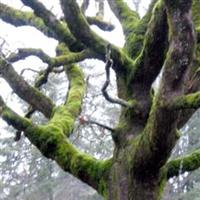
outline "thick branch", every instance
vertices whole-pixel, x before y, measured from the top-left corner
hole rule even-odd
[[[83,73],[76,66],[72,65],[71,67],[67,65],[64,66],[64,67],[68,76],[70,84],[68,85],[70,85],[67,97],[67,103],[63,109],[65,111],[60,112],[64,115],[64,112],[66,112],[65,115],[67,115],[71,116],[71,118],[68,122],[68,130],[66,130],[66,135],[70,135],[72,132],[74,126],[74,122],[79,113],[79,112],[81,108],[81,103],[82,101],[85,88],[84,79]],[[54,65],[58,64],[58,62],[66,60],[66,56],[68,58],[69,54],[73,54],[76,58],[78,53],[69,53],[67,48],[61,47],[63,45],[58,45],[58,49],[59,47],[62,52],[58,52],[62,55],[55,58],[51,58],[42,51],[41,50],[33,49],[20,49],[19,53],[15,55],[10,55],[10,60],[15,61],[24,57],[31,54],[35,55],[39,57],[45,62],[49,63],[49,65],[46,69],[41,71],[36,79],[34,86],[34,87],[39,89],[40,87],[48,81],[48,77],[49,75],[53,70]],[[30,107],[28,112],[26,113],[25,117],[29,117],[35,112],[35,108]],[[16,141],[20,139],[20,131],[17,131],[15,141],[16,139]],[[88,53],[81,52],[79,57],[83,56],[82,57]],[[75,101],[72,103],[74,103],[72,107],[70,107],[71,100]],[[73,94],[73,93],[77,95],[74,99]],[[76,82],[78,77],[80,82]],[[71,110],[69,109],[73,109],[73,113]],[[67,63],[65,62],[65,64],[69,64]],[[76,105],[76,109],[75,107],[74,105]],[[74,110],[77,109],[77,111]]]
[[[90,51],[87,49],[80,52],[74,53],[68,52],[64,55],[59,56],[55,57],[54,58],[49,56],[44,52],[40,49],[33,49],[29,48],[27,49],[20,49],[19,48],[18,53],[14,53],[9,56],[8,59],[9,62],[16,62],[20,60],[24,59],[29,56],[35,56],[39,58],[44,62],[48,64],[52,67],[58,67],[64,65],[70,64],[82,61],[85,59],[94,57],[94,54]]]
[[[108,174],[112,163],[111,160],[103,161],[99,161],[92,157],[84,153],[79,152],[69,141],[64,135],[64,131],[59,123],[55,124],[50,123],[46,125],[42,126],[38,126],[34,125],[31,121],[21,117],[5,105],[5,104],[0,96],[0,115],[8,124],[21,131],[24,131],[25,135],[30,141],[33,144],[40,150],[43,155],[56,161],[61,168],[66,171],[70,173],[95,189],[101,194],[103,195],[105,192],[108,178]],[[62,121],[63,117],[65,118],[67,116],[62,116],[58,121]],[[104,187],[102,189],[102,182],[104,183],[103,185]]]
[[[12,65],[2,58],[0,60],[0,72],[2,76],[8,83],[16,94],[28,103],[32,105],[33,107],[34,108],[42,112],[45,116],[49,118],[51,116],[54,106],[50,99],[48,98],[36,89],[28,84],[21,76],[17,74],[12,66]]]
[[[114,0],[108,0],[110,7],[120,22],[121,22],[125,36],[128,36],[129,33],[132,32],[139,20],[139,14],[129,8],[127,4],[122,0],[118,0],[112,1]]]
[[[87,16],[86,18],[88,23],[91,25],[95,25],[101,29],[105,31],[110,31],[114,30],[115,26],[112,24],[108,22],[103,21],[96,17],[91,17]]]
[[[108,44],[108,42],[104,40],[93,32],[90,28],[86,20],[80,11],[80,10],[75,0],[61,0],[61,3],[63,11],[65,15],[65,18],[70,28],[70,29],[75,36],[77,38],[81,39],[82,42],[87,46],[97,53],[97,58],[98,58],[105,61],[106,48]],[[111,56],[114,62],[113,69],[122,76],[129,70],[132,68],[133,62],[133,61],[120,50],[114,46],[112,44],[111,47]]]
[[[55,34],[56,34],[59,41],[65,42],[68,46],[70,50],[74,51],[78,51],[83,49],[83,46],[78,42],[76,40],[72,35],[69,30],[67,26],[59,20],[57,19],[55,15],[48,10],[47,10],[43,4],[36,0],[28,1],[30,0],[20,0],[27,6],[28,6],[33,9],[35,14],[43,20],[46,26],[53,30]]]
[[[127,36],[125,40],[125,44],[124,48],[130,57],[134,59],[139,56],[140,53],[142,49],[144,41],[145,41],[145,34],[147,30],[147,28],[151,18],[153,18],[152,16],[156,14],[153,13],[156,13],[154,9],[156,6],[155,5],[157,1],[158,0],[153,0],[149,6],[148,10],[144,17],[136,24],[135,28],[133,28]],[[156,18],[161,16],[157,15],[157,17],[153,17]],[[161,18],[160,20],[162,20]],[[157,21],[156,19],[155,21]]]
[[[196,92],[196,93],[180,96],[174,99],[171,103],[170,108],[178,110],[185,109],[196,109],[200,107],[200,92]]]
[[[30,56],[35,56],[39,58],[44,62],[46,63],[50,63],[51,59],[51,57],[49,56],[44,52],[40,49],[24,48],[20,48],[17,53],[11,53],[9,57],[7,59],[8,61],[13,63],[18,61],[21,60],[22,60]]]
[[[174,160],[169,161],[166,165],[167,171],[167,177],[168,179],[174,176],[178,176],[184,173],[185,172],[193,171],[199,168],[200,166],[200,151],[199,149],[187,155],[176,159]]]
[[[166,15],[166,12],[164,8],[163,1],[160,1],[154,5],[154,8],[152,12],[153,12],[146,32],[144,40],[143,47],[139,55],[136,59],[134,68],[133,69],[132,73],[130,76],[130,85],[133,85],[133,91],[134,89],[135,91],[134,86],[137,88],[139,84],[141,88],[147,88],[149,91],[152,85],[152,84],[160,72],[161,69],[163,65],[166,54],[166,50],[168,46],[168,41],[167,43],[168,37],[167,35],[168,31]]]
[[[56,38],[57,40],[57,37],[53,30],[52,30],[44,24],[44,22],[41,18],[37,17],[31,12],[26,12],[15,9],[3,4],[4,3],[0,3],[0,18],[4,21],[17,27],[22,26],[32,26],[36,28],[46,35],[46,36]]]
[[[66,136],[69,136],[73,131],[75,121],[79,114],[80,114],[82,102],[86,88],[83,71],[77,66],[75,65],[63,65],[64,69],[69,81],[69,85],[68,92],[67,92],[65,104],[60,108],[59,107],[59,112],[56,112],[55,116],[51,121],[57,125],[58,123],[57,121],[63,118],[61,125],[63,130]],[[64,55],[68,53],[68,48],[62,43],[57,46],[57,55]],[[66,130],[63,129],[65,127]]]

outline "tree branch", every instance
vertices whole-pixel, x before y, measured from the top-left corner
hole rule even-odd
[[[154,10],[157,0],[153,0],[150,4],[147,12],[144,17],[140,20],[139,21],[133,29],[128,32],[130,33],[126,36],[124,50],[125,48],[125,50],[131,58],[136,59],[134,58],[138,57],[141,52],[145,38],[149,36],[147,35],[145,36],[148,26],[151,19],[154,14],[155,11]]]
[[[60,0],[61,4],[65,17],[65,19],[71,31],[75,37],[81,39],[82,43],[83,43],[90,48],[97,54],[96,58],[100,59],[104,61],[105,61],[106,48],[108,44],[108,42],[104,40],[96,34],[91,30],[87,21],[81,12],[75,0]],[[113,68],[119,76],[123,77],[122,76],[124,75],[131,69],[133,65],[133,61],[119,49],[117,48],[113,45],[111,45],[111,56],[113,60],[114,64],[113,63]]]
[[[107,91],[107,87],[109,86],[110,82],[110,68],[112,67],[113,63],[113,61],[110,56],[111,56],[111,53],[110,46],[109,44],[107,48],[106,59],[106,63],[105,67],[106,75],[106,81],[103,86],[101,90],[102,90],[102,93],[106,100],[112,103],[118,104],[125,107],[131,107],[131,104],[122,99],[115,99],[111,97],[110,96]]]
[[[116,16],[120,22],[121,22],[124,33],[126,37],[127,37],[130,32],[132,32],[136,25],[139,21],[139,16],[137,12],[130,9],[126,3],[122,0],[118,0],[112,1],[114,0],[108,0],[108,2],[112,11],[113,11]]]
[[[190,94],[177,97],[170,103],[170,108],[173,109],[177,110],[186,109],[196,109],[200,107],[200,92],[198,92]]]
[[[95,25],[101,29],[105,31],[111,31],[115,29],[115,26],[112,24],[108,22],[103,21],[96,17],[92,17],[86,16],[87,22],[91,25]]]
[[[25,118],[21,117],[5,105],[5,104],[0,96],[0,115],[8,124],[21,131],[24,131],[25,135],[30,141],[33,144],[38,148],[45,157],[50,158],[56,161],[61,168],[65,171],[70,173],[95,189],[102,195],[105,193],[106,187],[108,183],[108,175],[112,162],[111,160],[101,161],[98,160],[89,155],[82,153],[75,148],[64,135],[67,125],[63,126],[59,126],[62,120],[66,121],[66,116],[61,114],[59,120],[57,117],[57,124],[53,124],[51,120],[47,125],[39,126],[34,125],[31,121]],[[59,111],[58,109],[52,118],[56,118]],[[102,182],[104,183],[103,186],[105,187],[102,187]]]
[[[7,62],[4,58],[1,57],[0,60],[0,73],[2,76],[8,83],[16,94],[28,103],[32,105],[33,107],[41,112],[48,118],[51,116],[54,106],[54,105],[51,100],[44,95],[35,88],[30,86],[22,77],[17,74],[11,64]]]
[[[83,116],[80,116],[79,119],[79,121],[81,125],[88,124],[94,124],[98,126],[108,130],[109,131],[114,132],[114,129],[104,124],[98,122],[94,120],[88,119]]]
[[[57,39],[62,42],[65,42],[68,46],[70,50],[75,51],[79,51],[83,49],[83,45],[82,45],[73,37],[68,28],[66,25],[56,18],[56,16],[48,10],[47,10],[43,4],[36,0],[28,1],[30,0],[21,0],[24,4],[25,5],[33,9],[35,14],[43,20],[46,26],[53,30],[56,35],[57,35]]]
[[[94,56],[94,52],[93,54],[90,50],[86,49],[80,52],[74,53],[68,52],[63,55],[55,57],[54,58],[49,56],[40,49],[22,48],[24,49],[20,48],[22,49],[18,49],[18,53],[13,53],[9,56],[7,60],[10,62],[16,62],[20,60],[24,59],[29,56],[35,56],[39,58],[45,63],[49,64],[49,66],[54,67],[60,67],[60,66],[74,63],[82,61],[89,58],[93,58]]]
[[[50,37],[56,38],[57,40],[57,37],[53,30],[52,30],[44,24],[44,22],[41,18],[37,17],[31,12],[20,11],[20,10],[12,8],[2,3],[0,3],[0,18],[4,21],[17,27],[22,26],[32,26],[36,28],[47,36]]]
[[[170,161],[166,164],[167,173],[167,177],[168,179],[174,177],[174,176],[178,176],[186,172],[193,171],[199,168],[200,166],[200,151],[199,149],[187,155]]]
[[[135,90],[134,87],[138,87],[139,84],[141,88],[145,88],[149,91],[152,85],[152,84],[157,77],[163,65],[166,54],[166,50],[168,46],[168,41],[167,43],[168,37],[167,35],[168,31],[166,13],[163,3],[163,1],[160,1],[154,5],[151,18],[146,31],[143,46],[141,51],[139,55],[135,60],[135,64],[132,72],[130,75],[130,83],[133,87],[133,91]],[[130,54],[133,55],[134,51]]]
[[[40,49],[28,48],[19,48],[17,53],[11,53],[8,58],[7,57],[8,62],[12,62],[13,63],[26,58],[27,57],[31,56],[35,56],[39,58],[44,62],[46,63],[50,63],[51,61],[51,57],[49,56],[44,52]]]

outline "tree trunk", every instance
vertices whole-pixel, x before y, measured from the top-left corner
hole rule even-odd
[[[139,171],[135,169],[133,165],[131,165],[132,161],[131,154],[130,156],[131,147],[127,148],[127,147],[123,148],[115,150],[115,161],[112,167],[109,180],[108,196],[107,200],[159,200],[161,197],[163,185],[165,185],[166,181],[165,177],[165,173],[162,169],[158,171],[153,174],[149,171]]]

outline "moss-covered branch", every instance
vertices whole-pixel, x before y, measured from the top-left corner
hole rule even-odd
[[[68,136],[72,133],[74,126],[75,121],[81,110],[82,100],[84,96],[85,90],[85,84],[84,77],[82,72],[77,66],[73,65],[69,67],[66,67],[66,71],[68,78],[70,82],[70,87],[67,96],[66,101],[64,105],[56,109],[56,111],[53,118],[51,119],[49,123],[51,124],[55,124],[57,127],[61,125],[62,129],[66,136]]]
[[[130,57],[134,59],[139,56],[140,51],[141,52],[143,45],[146,31],[150,20],[154,12],[153,13],[153,8],[154,8],[157,1],[158,0],[153,0],[150,5],[147,11],[147,12],[144,17],[140,20],[138,22],[134,28],[135,29],[130,30],[129,34],[126,36],[124,49],[128,54]]]
[[[105,31],[110,31],[114,30],[115,26],[112,24],[108,22],[106,22],[102,20],[97,17],[91,17],[87,16],[86,18],[88,23],[91,25],[95,25],[101,29]]]
[[[30,124],[30,120],[26,119],[22,117],[21,117],[8,107],[7,106],[4,101],[2,97],[0,95],[0,117],[4,119],[9,125],[11,125],[18,130],[24,131]]]
[[[190,94],[177,97],[170,103],[170,108],[178,110],[185,109],[196,109],[200,107],[200,92],[198,92]]]
[[[50,120],[50,123],[58,125],[62,127],[62,129],[66,136],[68,136],[72,133],[74,126],[75,121],[79,114],[81,110],[82,101],[84,96],[86,87],[84,79],[84,75],[82,71],[79,67],[74,64],[70,65],[64,65],[64,69],[69,81],[69,88],[66,96],[66,100],[64,104],[60,107],[56,109],[58,109],[55,113],[54,117]],[[69,50],[68,49],[66,45],[62,43],[60,43],[57,47],[57,55],[59,56],[63,56],[67,55]]]
[[[102,195],[107,195],[108,181],[108,175],[112,162],[111,160],[103,161],[99,161],[94,158],[93,157],[79,151],[71,144],[64,134],[65,130],[65,126],[60,126],[60,123],[53,124],[52,121],[47,125],[39,126],[34,125],[31,121],[21,117],[5,105],[5,104],[0,96],[0,115],[7,123],[11,125],[15,128],[19,130],[24,131],[25,135],[30,141],[33,144],[40,150],[43,155],[56,161],[61,168],[66,171],[70,173],[95,189]],[[54,115],[58,115],[59,110],[57,110]],[[59,118],[58,121],[63,118]]]
[[[65,17],[65,19],[71,31],[75,36],[75,37],[80,39],[84,44],[90,48],[97,54],[97,58],[102,60],[105,61],[106,49],[107,45],[108,47],[108,42],[103,39],[96,34],[91,30],[87,21],[81,12],[75,0],[61,0],[61,4]],[[113,45],[111,45],[111,56],[114,62],[113,69],[121,76],[125,75],[131,69],[133,65],[133,61],[118,48]]]
[[[193,0],[192,3],[192,9],[193,21],[196,27],[198,27],[200,24],[200,12],[199,14],[200,5],[199,0]]]
[[[168,41],[167,43],[168,37],[168,29],[167,24],[166,13],[164,8],[163,1],[158,1],[154,6],[152,11],[152,15],[144,38],[144,41],[142,49],[139,55],[135,60],[135,67],[134,67],[131,75],[130,76],[130,84],[133,85],[135,84],[137,88],[138,82],[141,86],[141,88],[146,88],[150,89],[153,82],[159,74],[164,62],[167,46],[168,48]],[[134,53],[135,52],[131,52],[132,57]]]
[[[125,36],[128,36],[130,32],[132,32],[134,29],[139,20],[139,14],[135,11],[131,10],[126,3],[122,0],[117,0],[113,1],[112,0],[108,1],[109,4],[111,9],[114,13],[118,19],[121,23]]]
[[[50,118],[51,115],[54,107],[54,105],[50,99],[48,98],[38,90],[35,88],[31,86],[19,75],[17,73],[14,69],[11,64],[7,62],[4,58],[1,57],[0,60],[0,73],[4,79],[5,79],[16,94],[28,103],[31,104],[32,107],[38,110],[43,113],[46,117]]]
[[[35,56],[39,58],[44,62],[46,63],[50,63],[51,59],[51,57],[46,54],[42,49],[26,48],[19,48],[17,52],[18,53],[11,53],[7,59],[9,63],[10,62],[13,63],[24,59],[30,56]]]
[[[56,33],[55,35],[54,31],[47,27],[42,19],[36,16],[31,12],[27,12],[12,8],[2,3],[0,3],[0,18],[4,21],[17,27],[22,26],[32,26],[36,28],[44,34],[49,37],[57,38]]]
[[[87,49],[76,53],[68,52],[64,55],[59,56],[55,57],[51,57],[49,56],[44,52],[40,49],[24,48],[22,49],[18,49],[18,51],[17,53],[13,53],[9,56],[7,60],[10,62],[16,62],[20,60],[24,59],[29,56],[35,56],[39,58],[45,63],[53,67],[58,67],[64,65],[70,64],[82,61],[85,59],[89,58],[93,58],[94,56],[93,52]]]
[[[37,17],[34,13],[30,12],[27,12],[12,8],[2,3],[0,3],[0,18],[4,21],[13,25],[17,27],[22,26],[32,26],[34,27],[49,37],[52,37],[60,41],[66,42],[72,50],[77,51],[78,49],[82,49],[81,44],[78,44],[78,43],[72,35],[66,25],[60,21],[49,11],[40,3],[36,1],[36,5],[40,4],[39,5],[40,10],[36,11]]]
[[[167,171],[167,177],[168,179],[174,176],[178,176],[184,173],[185,172],[193,171],[199,168],[200,166],[200,151],[199,149],[185,156],[177,158],[177,159],[172,160],[167,163],[165,167],[166,167]]]
[[[30,0],[22,0],[23,3],[33,9],[35,14],[42,19],[46,26],[53,30],[56,35],[57,35],[57,39],[62,42],[65,42],[68,46],[70,50],[74,51],[78,51],[83,49],[83,47],[73,36],[70,32],[68,28],[65,23],[63,23],[59,20],[58,20],[54,14],[47,9],[46,8],[43,4],[36,0],[28,1]]]

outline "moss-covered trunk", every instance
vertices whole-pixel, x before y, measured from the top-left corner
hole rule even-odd
[[[131,162],[129,157],[130,153],[130,147],[129,149],[121,148],[123,149],[118,149],[117,156],[110,173],[108,197],[107,199],[110,200],[157,200],[161,198],[162,189],[165,182],[165,176],[162,176],[159,172],[155,174],[148,173],[144,172],[144,173],[141,172],[139,173],[135,171],[133,166],[130,165]]]

